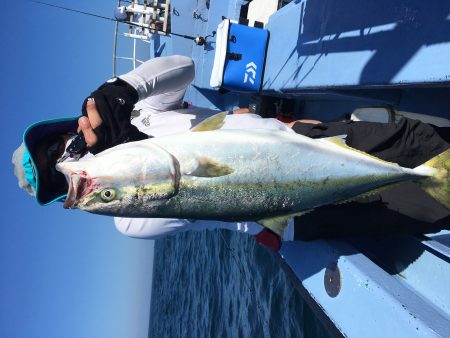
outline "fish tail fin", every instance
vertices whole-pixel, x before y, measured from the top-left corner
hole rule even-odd
[[[432,172],[431,176],[419,182],[421,188],[444,206],[450,210],[450,149],[449,149],[434,157],[419,167],[415,168],[415,170],[428,170]]]

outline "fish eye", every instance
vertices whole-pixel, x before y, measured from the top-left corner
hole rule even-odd
[[[113,200],[116,196],[116,192],[115,190],[111,188],[107,188],[107,189],[102,190],[100,194],[101,199],[105,202],[109,202]]]

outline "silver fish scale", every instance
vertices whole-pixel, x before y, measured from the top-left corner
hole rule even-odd
[[[97,160],[122,164],[121,153],[135,153],[136,157],[122,168],[120,174],[129,173],[129,182],[142,182],[152,193],[153,199],[144,197],[141,203],[129,203],[130,199],[124,199],[120,202],[114,201],[115,207],[109,207],[107,212],[121,216],[180,218],[228,220],[257,220],[269,217],[288,214],[344,200],[388,184],[420,177],[415,171],[395,165],[323,140],[314,140],[297,134],[273,130],[218,130],[205,132],[193,132],[166,137],[155,138],[121,145],[108,151],[108,159],[105,155]],[[205,177],[194,175],[204,162],[217,163],[231,170],[228,175]],[[100,214],[107,207],[101,203],[87,207],[80,203],[79,208]],[[112,169],[106,169],[104,177],[110,177],[109,185],[120,190],[123,186],[114,180]],[[132,173],[143,173],[142,168],[149,168],[150,176],[137,179]],[[94,158],[84,169],[88,172],[96,163]],[[175,166],[176,176],[163,170]],[[154,185],[162,188],[152,188],[152,176],[156,173]],[[157,157],[151,160],[153,152]],[[153,167],[145,161],[152,161]]]

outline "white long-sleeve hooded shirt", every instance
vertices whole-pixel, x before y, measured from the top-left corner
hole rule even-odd
[[[131,85],[137,90],[140,101],[136,104],[132,122],[141,131],[155,137],[171,135],[187,131],[206,118],[219,112],[214,110],[198,108],[179,109],[187,87],[194,77],[195,71],[193,62],[190,58],[182,56],[171,56],[151,59],[136,69],[119,77]],[[154,239],[184,231],[198,231],[203,230],[226,229],[243,232],[253,235],[258,233],[262,230],[262,226],[254,222],[228,222],[199,220],[195,221],[183,219],[131,218],[125,218],[115,217],[116,228],[122,233],[130,237]],[[264,119],[254,114],[245,114],[233,115],[229,114],[225,119],[223,129],[247,129],[251,128],[264,129],[276,129],[293,132],[289,127],[275,119]],[[293,227],[291,223],[285,232],[284,240],[293,239]]]

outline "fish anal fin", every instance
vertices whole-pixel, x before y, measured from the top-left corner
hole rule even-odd
[[[216,177],[225,176],[230,174],[234,172],[234,169],[225,164],[219,162],[209,157],[204,157],[196,159],[198,164],[195,170],[187,174],[191,176],[204,177]]]
[[[281,237],[283,237],[284,232],[288,225],[288,221],[295,216],[301,216],[311,211],[312,210],[307,210],[301,212],[285,215],[267,218],[262,219],[255,221],[258,223],[271,230],[277,234]]]
[[[192,132],[210,131],[219,129],[223,126],[225,117],[227,116],[227,112],[223,112],[216,114],[208,118],[207,118],[191,129]]]
[[[384,190],[389,189],[398,185],[402,183],[403,182],[398,182],[396,183],[395,183],[379,187],[375,189],[363,193],[351,198],[347,199],[334,203],[334,205],[338,205],[347,203],[351,202],[355,202],[359,201],[360,202],[384,191]]]

